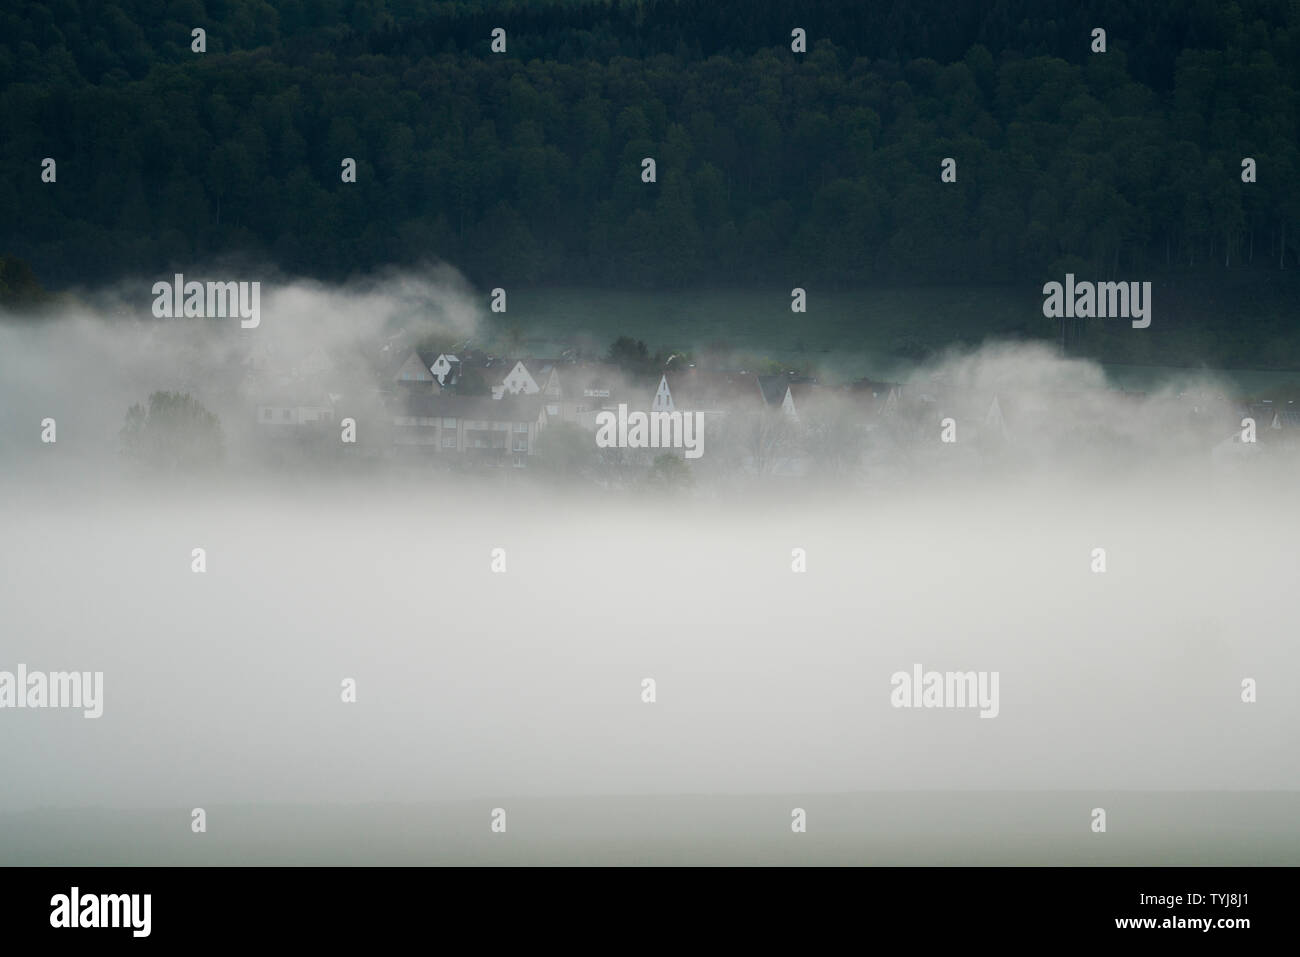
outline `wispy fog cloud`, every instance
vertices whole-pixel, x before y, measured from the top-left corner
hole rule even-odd
[[[0,667],[103,672],[101,718],[35,709],[0,713],[1,809],[91,803],[134,807],[231,802],[398,800],[525,794],[782,792],[935,788],[1300,788],[1294,748],[1300,708],[1289,677],[1300,671],[1294,632],[1294,446],[1272,441],[1226,468],[1213,450],[1236,429],[1237,407],[1212,380],[1179,384],[1144,397],[1109,391],[1101,369],[1039,348],[999,345],[938,360],[904,383],[903,430],[884,418],[865,442],[879,464],[904,470],[879,482],[861,475],[832,490],[791,480],[733,495],[709,490],[675,499],[415,474],[247,476],[232,464],[208,487],[111,482],[114,442],[126,407],[156,389],[189,388],[217,408],[237,408],[230,371],[262,341],[288,353],[373,347],[394,331],[472,337],[482,318],[478,300],[449,272],[332,288],[304,282],[267,290],[260,329],[213,321],[111,319],[114,303],[147,312],[147,301],[84,296],[60,318],[0,324],[3,491],[0,508]],[[1000,674],[996,720],[957,710],[892,708],[890,676],[915,666]],[[992,399],[1004,404],[1006,439],[954,467],[967,433],[989,435]],[[58,446],[39,444],[41,417],[59,418]],[[939,443],[940,419],[958,417],[956,447]],[[357,703],[340,700],[344,679],[357,681]],[[1243,680],[1258,682],[1258,702],[1242,701]],[[644,678],[658,683],[655,703],[642,700]],[[193,571],[193,549],[205,549],[206,570]],[[930,437],[904,448],[905,429]]]
[[[61,309],[38,316],[7,316],[0,323],[0,455],[7,467],[22,471],[41,451],[40,422],[49,416],[58,422],[58,452],[63,462],[93,460],[98,468],[111,470],[126,409],[157,391],[187,391],[221,417],[224,430],[238,442],[252,427],[250,400],[258,390],[273,387],[317,350],[338,363],[329,381],[359,400],[379,385],[374,367],[386,342],[399,336],[404,349],[434,336],[458,343],[478,334],[485,312],[481,298],[454,268],[439,264],[418,272],[390,271],[337,287],[307,280],[262,281],[261,324],[245,330],[237,318],[153,318],[151,279],[69,294]],[[239,275],[217,269],[191,272],[188,280],[241,279]]]

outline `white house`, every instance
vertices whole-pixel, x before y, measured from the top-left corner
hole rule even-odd
[[[792,419],[797,420],[798,416],[790,387],[787,385],[782,402],[782,412]]]
[[[309,427],[322,428],[335,422],[333,397],[325,395],[296,395],[283,393],[268,393],[259,397],[255,405],[257,425],[268,435],[281,435],[296,431],[295,427]]]
[[[539,393],[542,389],[527,368],[522,360],[516,362],[499,385],[492,387],[493,397],[499,399],[506,395],[531,395]]]
[[[536,378],[540,383],[540,391],[546,402],[546,410],[548,417],[558,420],[562,417],[562,400],[564,396],[559,374],[556,368],[552,363],[542,368]]]
[[[995,395],[985,417],[984,425],[987,435],[1009,441],[1010,437],[1000,405],[999,398]]]
[[[668,385],[666,375],[663,375],[655,395],[652,401],[651,412],[671,412],[675,410],[675,406],[671,392]]]
[[[537,454],[538,435],[547,427],[547,417],[541,397],[506,397],[500,400],[432,393],[409,393],[393,405],[393,442],[402,452],[442,455],[460,455],[490,466],[524,468],[529,456]]]

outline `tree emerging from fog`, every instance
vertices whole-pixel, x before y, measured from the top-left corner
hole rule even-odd
[[[224,449],[223,433],[218,417],[187,393],[156,391],[149,396],[146,407],[136,403],[129,408],[121,434],[123,454],[138,464],[149,468],[167,471],[188,471],[214,465],[221,461]]]

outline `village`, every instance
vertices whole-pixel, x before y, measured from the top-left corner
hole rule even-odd
[[[545,469],[552,471],[598,473],[607,485],[656,469],[682,475],[688,467],[694,476],[747,474],[782,479],[825,477],[852,481],[906,471],[1012,460],[1025,449],[1046,455],[1086,456],[1090,442],[1132,430],[1123,418],[1151,418],[1152,443],[1167,440],[1172,429],[1211,463],[1247,460],[1263,449],[1295,445],[1300,437],[1300,411],[1291,400],[1247,400],[1221,392],[1187,391],[1168,398],[1114,388],[1066,389],[976,386],[951,380],[942,371],[900,382],[866,379],[830,385],[809,374],[705,367],[678,355],[633,369],[612,359],[563,354],[550,357],[502,357],[466,344],[444,351],[421,348],[396,335],[376,348],[331,355],[318,346],[300,355],[262,355],[251,359],[238,391],[239,414],[254,422],[255,455],[271,462],[351,456],[421,468],[472,471]],[[697,422],[707,455],[681,448],[613,448],[598,439],[602,424],[635,413],[686,416]]]

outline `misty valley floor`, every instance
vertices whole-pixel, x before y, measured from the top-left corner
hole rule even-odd
[[[927,865],[1295,866],[1300,863],[1300,795],[1294,792],[885,792],[831,795],[693,796],[512,799],[415,804],[208,807],[208,833],[192,834],[188,808],[133,810],[78,809],[29,811],[0,815],[0,861],[12,865],[320,865]],[[1091,833],[1090,810],[1104,805],[1109,815],[1106,834]],[[789,815],[795,806],[807,810],[808,833],[792,834]],[[491,833],[490,814],[495,805],[507,810],[507,833]]]
[[[4,608],[0,669],[103,672],[103,714],[93,719],[74,709],[15,708],[0,715],[0,862],[23,865],[488,864],[1300,865],[1294,527],[1290,459],[1247,472],[1192,474],[1172,467],[1085,477],[1045,468],[999,482],[954,481],[804,499],[660,500],[485,490],[448,482],[255,483],[169,490],[18,482],[0,512],[0,608]],[[894,704],[893,675],[916,668],[1000,674],[996,720],[964,707],[906,708]],[[1109,551],[1105,575],[1089,568],[1096,545]],[[807,834],[792,833],[791,809],[807,811]],[[206,572],[192,571],[193,546],[207,548]],[[191,809],[206,811],[206,833],[191,832]],[[507,833],[491,830],[493,808],[506,809]],[[792,549],[807,551],[807,572],[793,572]],[[1106,833],[1093,833],[1092,809],[1106,810]],[[1242,699],[1244,678],[1258,682],[1258,701]],[[495,548],[508,552],[508,570],[492,571]],[[642,699],[645,678],[657,681],[657,699]]]

